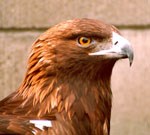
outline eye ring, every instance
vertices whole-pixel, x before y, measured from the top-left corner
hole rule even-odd
[[[78,39],[78,43],[80,47],[87,47],[91,45],[92,39],[90,37],[86,37],[82,36],[84,37],[79,37]]]

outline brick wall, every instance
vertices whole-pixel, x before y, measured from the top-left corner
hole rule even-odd
[[[1,99],[17,88],[23,78],[25,70],[28,54],[32,43],[44,30],[61,21],[74,18],[84,17],[100,19],[113,24],[120,28],[122,33],[132,44],[135,54],[134,65],[130,68],[127,60],[119,61],[115,66],[112,77],[113,101],[111,135],[148,135],[150,131],[150,64],[149,55],[150,57],[150,0],[102,0],[81,0],[43,0],[29,0],[31,1],[23,0],[1,0],[0,3],[0,69],[0,97]]]

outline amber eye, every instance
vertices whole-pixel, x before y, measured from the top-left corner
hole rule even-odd
[[[91,43],[92,39],[89,37],[79,37],[78,40],[79,45],[82,47],[88,47]]]

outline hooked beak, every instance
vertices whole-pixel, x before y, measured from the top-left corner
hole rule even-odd
[[[113,32],[112,35],[112,47],[110,49],[106,50],[101,50],[97,52],[91,53],[88,54],[93,56],[96,55],[107,55],[112,54],[110,55],[114,54],[122,58],[127,58],[129,59],[130,67],[132,64],[134,55],[133,52],[132,48],[129,41],[121,36],[115,32]]]

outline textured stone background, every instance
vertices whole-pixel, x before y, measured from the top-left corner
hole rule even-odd
[[[122,33],[132,44],[135,54],[134,65],[130,68],[127,60],[118,61],[114,69],[112,77],[113,101],[111,128],[111,135],[150,135],[150,59],[149,61],[150,53],[150,0],[102,0],[81,0],[41,0],[29,0],[31,1],[23,0],[0,0],[0,100],[18,87],[24,75],[28,54],[32,43],[44,30],[61,21],[68,19],[83,17],[101,19],[109,23],[111,23],[119,27]]]

